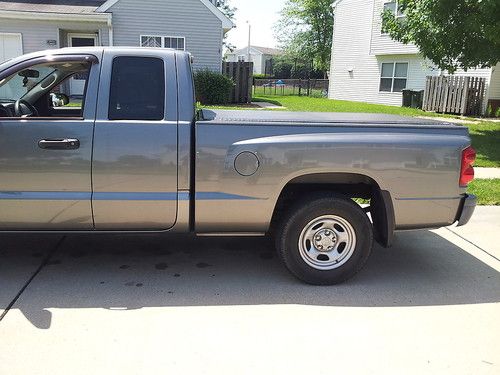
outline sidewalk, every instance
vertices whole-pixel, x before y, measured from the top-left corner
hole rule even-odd
[[[475,174],[475,178],[478,179],[496,179],[500,178],[500,168],[486,168],[476,167],[474,168]]]
[[[262,108],[263,109],[286,109],[286,107],[279,106],[272,103],[266,102],[252,102],[253,105],[256,105]]]

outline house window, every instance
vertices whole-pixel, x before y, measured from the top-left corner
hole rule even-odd
[[[178,50],[184,51],[185,49],[185,38],[183,37],[164,37],[165,48],[172,48]]]
[[[390,63],[381,63],[381,71],[380,86],[379,91],[384,92],[402,92],[402,90],[406,89],[408,76],[408,62],[392,62]]]
[[[155,36],[141,35],[141,46],[144,47],[170,48],[177,50],[184,51],[185,49],[185,37],[160,36]]]
[[[396,18],[397,19],[403,19],[405,16],[399,3],[399,1],[390,1],[384,3],[384,13],[389,10]],[[387,32],[385,29],[383,22],[382,21],[382,25],[381,30],[382,34],[387,34]]]
[[[245,62],[245,55],[239,55],[238,58],[238,62]]]
[[[141,36],[141,46],[144,47],[162,47],[162,37],[148,36]]]
[[[391,1],[384,3],[384,12],[388,10],[392,12],[397,18],[402,17],[404,17],[404,14],[401,7],[399,3],[399,1]]]

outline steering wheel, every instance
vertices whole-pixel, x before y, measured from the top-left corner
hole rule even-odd
[[[19,99],[15,102],[14,107],[14,111],[16,116],[19,117],[29,117],[33,116],[37,117],[38,115],[38,110],[31,104],[25,100],[23,99]],[[30,112],[27,113],[25,112],[25,108]]]

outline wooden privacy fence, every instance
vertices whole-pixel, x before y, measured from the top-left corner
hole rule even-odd
[[[483,111],[483,106],[486,82],[485,78],[462,76],[428,76],[426,80],[426,86],[423,103],[423,110],[444,113],[466,115],[481,115]]]
[[[253,66],[253,62],[223,62],[223,74],[233,79],[234,85],[230,99],[230,103],[251,103],[252,99]]]

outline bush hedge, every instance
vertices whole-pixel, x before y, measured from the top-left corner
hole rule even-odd
[[[231,92],[234,85],[232,79],[222,74],[207,70],[203,70],[195,73],[194,78],[196,93],[196,100],[202,104],[206,105],[223,104],[228,104],[230,99]]]
[[[253,74],[253,78],[256,79],[273,79],[274,77],[273,75],[259,74]]]

